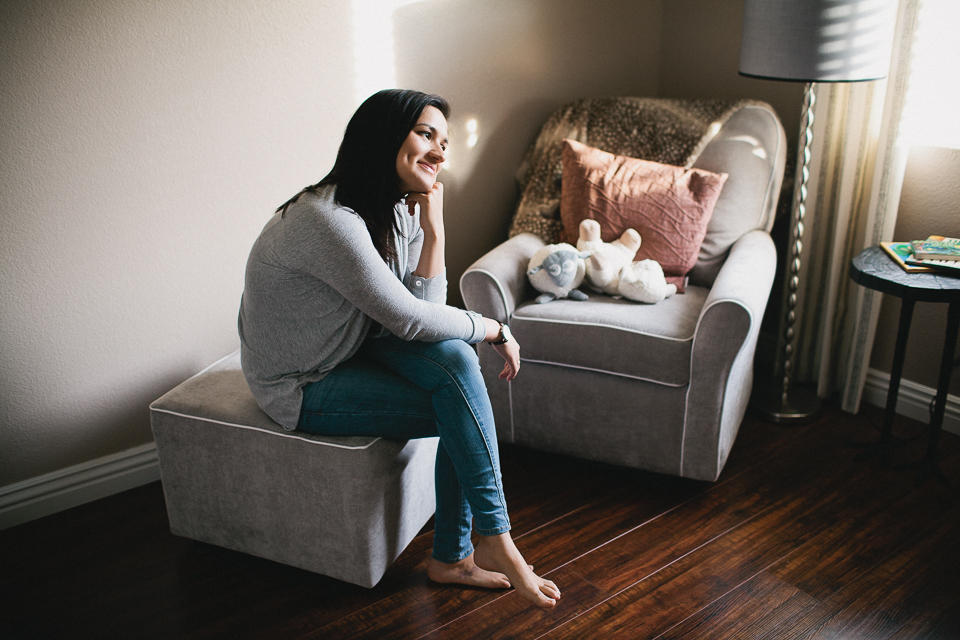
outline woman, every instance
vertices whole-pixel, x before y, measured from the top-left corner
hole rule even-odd
[[[299,193],[278,209],[253,246],[248,262],[239,318],[243,372],[262,410],[287,429],[325,435],[369,435],[400,439],[440,436],[436,465],[436,510],[433,555],[428,561],[428,577],[437,582],[496,588],[515,587],[524,597],[547,609],[561,596],[555,584],[534,574],[512,541],[500,474],[495,426],[473,343],[489,341],[506,362],[500,377],[510,381],[519,371],[519,347],[500,322],[446,305],[442,185],[436,179],[446,155],[449,107],[442,98],[413,91],[380,91],[365,101],[349,121],[333,169],[323,180]],[[471,524],[481,534],[475,549],[471,542]]]

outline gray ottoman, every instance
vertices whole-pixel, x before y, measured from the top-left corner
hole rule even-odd
[[[371,588],[434,513],[434,466],[437,438],[403,441],[364,437],[321,437],[284,430],[259,409],[246,385],[237,351],[173,389],[149,406],[171,531],[175,534],[284,563]]]

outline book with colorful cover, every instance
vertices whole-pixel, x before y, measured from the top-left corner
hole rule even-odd
[[[881,242],[880,244],[883,250],[904,270],[911,273],[928,273],[934,271],[933,267],[920,264],[909,264],[905,261],[914,259],[913,255],[912,244],[909,242]]]
[[[920,266],[929,267],[940,273],[960,276],[960,260],[947,260],[919,259],[912,257],[904,260],[908,266]]]
[[[912,244],[914,258],[920,260],[926,259],[956,261],[960,259],[960,239],[956,238],[949,238],[941,236],[931,236],[924,240],[913,241]]]

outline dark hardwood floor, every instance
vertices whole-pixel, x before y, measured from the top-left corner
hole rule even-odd
[[[960,484],[960,437],[945,432],[940,442],[940,468],[954,488],[947,488],[930,477],[917,487],[916,472],[895,465],[921,456],[925,425],[900,418],[894,432],[911,440],[898,444],[892,467],[883,467],[878,458],[859,461],[848,440],[876,439],[882,413],[871,406],[855,417],[828,406],[820,420],[804,427],[780,427],[748,416],[719,482],[703,483],[608,466],[504,445],[504,478],[517,544],[537,570],[553,579],[564,592],[558,607],[550,612],[535,610],[513,592],[458,589],[429,583],[423,570],[433,537],[427,525],[375,589],[369,590],[278,564],[170,535],[159,482],[0,532],[0,638],[565,638],[868,638],[873,639],[960,638],[960,511],[956,487]]]

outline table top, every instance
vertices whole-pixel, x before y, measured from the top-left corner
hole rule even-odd
[[[877,245],[866,249],[852,259],[849,272],[852,279],[862,286],[902,298],[928,302],[960,302],[960,277],[935,273],[910,273],[903,270]]]

